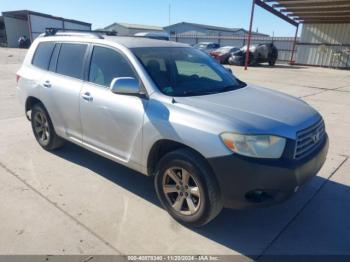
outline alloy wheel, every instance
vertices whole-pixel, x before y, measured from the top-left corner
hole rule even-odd
[[[197,212],[200,206],[201,202],[201,196],[199,187],[198,183],[192,174],[183,168],[174,167],[167,169],[163,177],[163,181],[162,188],[163,186],[163,191],[169,204],[173,209],[175,211],[183,215],[191,216]]]
[[[48,120],[43,112],[37,112],[34,117],[33,122],[34,120],[34,130],[37,137],[43,145],[45,145],[49,143],[50,135],[49,129],[49,125]]]

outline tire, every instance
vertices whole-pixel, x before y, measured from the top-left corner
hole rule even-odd
[[[59,148],[63,146],[64,140],[58,136],[55,131],[48,113],[44,106],[40,103],[36,103],[33,107],[31,111],[31,123],[33,132],[36,139],[40,146],[46,150],[51,151]]]
[[[162,205],[175,220],[187,226],[199,227],[205,225],[213,219],[219,214],[223,207],[220,191],[215,177],[206,161],[198,154],[187,149],[179,149],[165,155],[158,164],[155,179],[155,188],[159,199]],[[172,178],[174,174],[178,181]],[[188,176],[188,183],[184,182]],[[169,193],[164,193],[166,189]]]
[[[254,61],[254,57],[252,53],[250,53],[249,56],[249,64],[247,65],[251,65],[249,66],[255,65],[256,62]],[[242,58],[241,57],[240,64],[238,65],[242,66],[245,66],[246,57],[246,53],[245,52]]]
[[[251,53],[249,53],[249,65],[252,66],[253,66],[257,64],[254,58],[254,55]],[[244,59],[244,65],[245,63],[245,57]]]
[[[228,60],[228,64],[230,65],[234,65],[234,62],[232,57],[229,57]]]

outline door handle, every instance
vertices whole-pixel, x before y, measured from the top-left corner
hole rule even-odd
[[[87,92],[83,94],[82,97],[83,99],[90,102],[93,101],[93,98],[89,92]]]
[[[51,88],[51,84],[49,80],[46,80],[43,84],[43,86],[47,88]]]

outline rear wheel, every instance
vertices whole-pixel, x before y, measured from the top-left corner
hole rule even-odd
[[[276,62],[276,60],[271,60],[267,63],[269,63],[269,66],[274,66]]]
[[[169,213],[172,217],[181,223],[191,226],[201,226],[206,224],[218,215],[222,208],[222,201],[217,183],[210,169],[204,159],[192,151],[185,149],[181,149],[170,153],[163,157],[158,165],[157,172],[155,179],[155,185],[158,197],[162,205]]]
[[[229,57],[228,60],[229,65],[235,65],[234,60],[232,57]]]
[[[33,107],[31,111],[31,119],[32,129],[35,137],[40,146],[47,150],[53,150],[58,148],[63,145],[63,139],[56,134],[50,118],[45,108],[41,103],[36,103]]]

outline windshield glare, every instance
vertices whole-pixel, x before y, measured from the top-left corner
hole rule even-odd
[[[137,48],[131,49],[137,58],[138,58],[162,93],[169,96],[190,96],[210,94],[230,91],[245,86],[242,82],[238,80],[222,66],[210,57],[202,52],[193,48],[188,47],[174,48],[160,47],[154,48]]]

